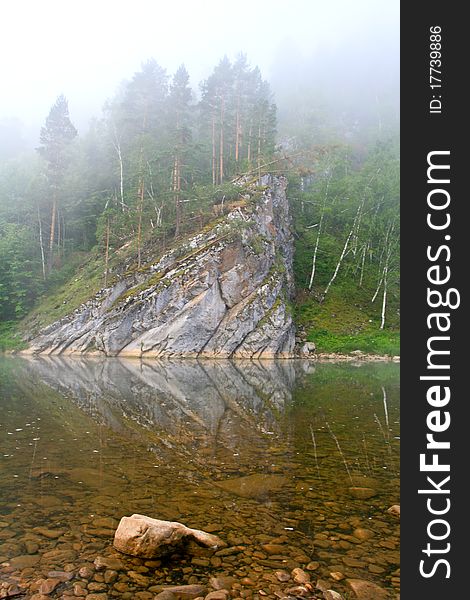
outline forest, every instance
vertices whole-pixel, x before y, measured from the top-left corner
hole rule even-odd
[[[88,298],[111,283],[124,270],[142,268],[149,260],[220,218],[240,200],[240,188],[232,182],[242,174],[256,179],[266,172],[286,175],[295,237],[294,265],[296,292],[292,308],[300,339],[314,342],[320,352],[365,352],[394,355],[399,353],[399,151],[397,118],[386,108],[379,117],[331,107],[325,111],[314,88],[285,94],[279,107],[269,83],[243,53],[232,61],[224,56],[206,79],[193,89],[184,64],[171,74],[154,59],[147,60],[131,79],[122,83],[83,135],[76,130],[66,96],[59,95],[44,118],[37,147],[33,151],[2,148],[0,170],[0,345],[3,350],[22,348],[22,331],[44,326],[72,311]]]

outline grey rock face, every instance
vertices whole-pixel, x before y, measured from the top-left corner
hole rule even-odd
[[[295,341],[293,324],[289,308],[289,300],[293,291],[293,243],[286,191],[287,182],[284,177],[263,176],[261,183],[264,189],[262,196],[256,203],[231,211],[224,221],[167,253],[145,272],[131,275],[99,293],[72,314],[49,326],[30,342],[29,352],[35,354],[71,354],[96,353],[108,356],[170,357],[265,358],[277,356],[288,357],[292,355]]]

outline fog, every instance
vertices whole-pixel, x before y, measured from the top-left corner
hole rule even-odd
[[[30,144],[36,141],[39,129],[57,96],[62,92],[68,98],[71,118],[81,133],[85,133],[91,116],[99,116],[105,100],[113,95],[122,79],[130,79],[144,61],[153,56],[171,75],[182,62],[186,64],[194,91],[225,53],[233,59],[240,50],[246,53],[251,64],[259,66],[272,85],[281,111],[289,101],[289,94],[301,93],[305,86],[315,86],[328,102],[350,101],[358,106],[384,101],[398,105],[399,0],[232,0],[181,0],[177,2],[154,0],[41,0],[8,0],[2,4],[2,29],[0,39],[2,90],[0,97],[0,134],[17,131],[21,122],[22,135]]]

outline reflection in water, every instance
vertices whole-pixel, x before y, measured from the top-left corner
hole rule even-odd
[[[398,366],[393,364],[319,365],[297,361],[146,361],[45,357],[1,360],[3,420],[0,425],[2,506],[0,510],[0,560],[7,575],[23,572],[26,586],[51,570],[68,568],[75,574],[72,582],[58,585],[57,597],[78,581],[88,593],[96,591],[130,598],[161,583],[207,582],[209,575],[231,575],[245,598],[261,589],[270,597],[294,584],[279,581],[275,571],[309,566],[312,581],[324,577],[332,588],[345,592],[344,578],[366,579],[392,591],[398,587],[398,521],[385,511],[398,501]],[[120,557],[122,568],[108,583],[102,576],[81,579],[77,571],[100,555],[116,556],[110,544],[117,518],[135,512],[183,522],[190,526],[218,532],[234,550],[227,555],[184,557],[157,566]],[[132,575],[138,567],[140,578]]]

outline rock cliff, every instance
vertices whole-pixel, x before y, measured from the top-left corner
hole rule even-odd
[[[224,219],[171,250],[150,266],[123,276],[112,286],[103,290],[71,314],[41,331],[39,335],[30,341],[29,354],[102,354],[106,356],[248,358],[290,357],[293,353],[295,337],[289,302],[293,289],[292,263],[293,244],[285,178],[265,175],[253,196],[231,210]]]

